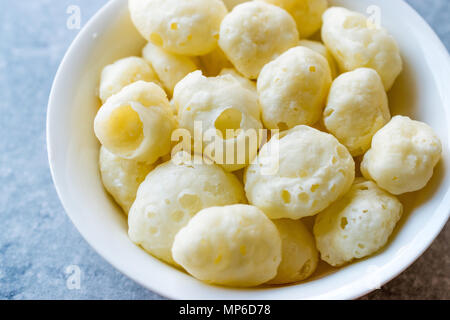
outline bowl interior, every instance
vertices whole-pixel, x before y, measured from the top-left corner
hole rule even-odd
[[[109,2],[83,29],[69,50],[58,71],[51,94],[48,113],[48,137],[49,159],[55,184],[66,211],[83,236],[104,258],[125,274],[144,286],[167,297],[190,299],[280,299],[355,298],[373,290],[394,277],[414,261],[429,245],[436,236],[448,218],[450,201],[449,188],[449,118],[450,94],[446,87],[450,81],[450,67],[448,53],[428,26],[413,10],[400,0],[381,0],[375,8],[370,0],[338,0],[330,3],[368,14],[380,14],[382,24],[396,39],[401,49],[404,62],[404,70],[389,94],[391,114],[403,114],[430,124],[441,138],[443,145],[443,158],[436,168],[434,176],[425,189],[399,197],[406,210],[387,247],[376,255],[339,269],[333,269],[322,263],[314,277],[306,282],[290,286],[249,289],[235,289],[206,285],[152,257],[128,240],[126,218],[101,186],[97,161],[99,144],[93,133],[93,121],[100,104],[96,96],[100,73],[103,67],[119,58],[132,55],[138,55],[145,42],[137,32],[129,19],[126,0],[115,0]]]

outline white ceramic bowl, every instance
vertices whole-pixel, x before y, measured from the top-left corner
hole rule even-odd
[[[380,0],[376,2],[380,9],[382,25],[397,39],[406,66],[389,95],[392,114],[404,114],[430,124],[440,136],[443,144],[443,158],[437,167],[433,178],[425,189],[415,193],[400,197],[406,211],[388,246],[378,254],[339,269],[326,268],[322,265],[314,278],[304,283],[283,287],[248,289],[234,289],[207,285],[147,254],[128,239],[126,218],[105,192],[100,181],[97,163],[99,144],[93,133],[93,121],[99,104],[96,94],[101,68],[119,58],[139,54],[144,42],[132,25],[128,15],[127,0],[111,0],[86,25],[72,44],[62,62],[55,78],[49,101],[47,124],[47,141],[50,166],[57,191],[66,211],[79,231],[95,250],[120,271],[147,288],[169,298],[192,299],[349,299],[362,296],[395,277],[420,256],[438,234],[448,219],[450,208],[449,128],[450,120],[450,61],[448,53],[436,35],[426,23],[414,10],[401,0]],[[373,4],[373,0],[339,0],[332,3],[365,13],[368,7]]]

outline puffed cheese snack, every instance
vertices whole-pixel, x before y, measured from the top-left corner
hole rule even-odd
[[[336,78],[338,74],[338,68],[335,60],[331,53],[324,44],[318,41],[303,39],[299,41],[299,46],[301,46],[306,47],[320,54],[326,58],[328,62],[330,68],[332,79]]]
[[[333,266],[340,266],[353,260],[368,256],[383,248],[402,214],[402,204],[392,195],[380,189],[375,183],[359,178],[355,182],[349,192],[341,199],[337,201],[318,215],[313,229],[317,246],[323,260]]]
[[[160,157],[170,152],[171,148],[171,133],[176,127],[176,120],[171,111],[165,92],[157,84],[141,81],[137,81],[125,87],[115,95],[111,96],[99,110],[94,121],[94,131],[100,142],[111,152],[123,158],[142,162],[153,163]]]
[[[108,98],[114,94],[118,93],[121,89],[127,85],[140,80],[148,82],[154,82],[159,85],[159,81],[158,77],[152,68],[144,59],[137,57],[128,57],[116,61],[112,64],[108,65],[102,70],[99,88],[99,97],[104,104]]]
[[[277,58],[264,66],[257,80],[257,90],[262,110],[262,120],[266,128],[285,130],[301,124],[310,125],[315,123],[320,119],[326,100],[327,95],[332,81],[330,68],[326,59],[320,54],[306,47],[298,46],[288,50]]]
[[[433,174],[433,169],[440,159],[442,151],[442,147],[440,139],[428,125],[419,121],[412,120],[408,117],[402,116],[394,116],[391,121],[376,133],[372,140],[371,148],[365,155],[361,164],[361,171],[364,177],[373,180],[382,188],[396,195],[422,189],[428,182]]]
[[[299,38],[295,23],[292,17],[284,10],[276,6],[257,1],[251,1],[236,6],[223,20],[220,29],[219,45],[223,51],[239,72],[249,79],[256,79],[263,66],[275,58],[288,49],[298,44]]]
[[[291,14],[296,22],[299,34],[301,38],[307,38],[313,34],[320,29],[322,22],[322,15],[328,7],[328,3],[327,0],[258,0],[278,6],[284,9]]]
[[[198,69],[197,63],[194,58],[171,53],[166,51],[151,43],[148,43],[144,48],[142,52],[143,58],[149,62],[153,67],[167,92],[172,96],[175,85],[188,74]]]
[[[347,149],[332,135],[304,125],[300,125],[272,137],[270,141],[262,147],[257,157],[247,169],[245,176],[245,190],[249,202],[262,210],[272,219],[286,218],[297,219],[317,214],[349,190],[355,175],[355,166],[354,161]]]
[[[233,68],[225,68],[220,71],[219,76],[226,75],[230,75],[234,77],[235,79],[239,81],[242,86],[248,89],[256,92],[256,83],[253,81],[246,78],[240,74]]]
[[[221,0],[129,0],[129,9],[133,23],[144,38],[170,52],[182,55],[190,55],[194,56],[207,54],[212,51],[217,47],[217,43],[221,21],[227,13],[227,9]]]
[[[129,227],[129,237],[135,243],[142,246],[149,253],[171,264],[175,264],[171,251],[174,238],[178,231],[187,224],[190,219],[200,210],[209,207],[227,205],[246,202],[243,187],[234,175],[223,171],[219,166],[212,164],[195,164],[185,161],[169,161],[152,170],[139,187],[136,199],[129,213],[128,221]]]
[[[275,276],[281,259],[281,239],[276,227],[264,214],[261,210],[253,206],[245,205],[233,205],[222,207],[213,207],[202,210],[190,220],[188,224],[176,235],[172,250],[174,260],[196,278],[209,283],[228,286],[245,287],[256,286],[269,280]]]
[[[178,119],[180,127],[190,131],[192,137],[196,136],[194,131],[196,122],[201,124],[203,131],[203,149],[208,156],[228,171],[236,171],[246,166],[256,155],[259,145],[260,136],[258,130],[263,128],[260,119],[260,109],[255,91],[245,88],[234,76],[226,75],[211,78],[204,77],[200,71],[195,71],[179,82],[175,88],[173,100],[178,112]],[[247,134],[248,129],[256,133],[255,141],[246,146]],[[235,136],[227,138],[226,133],[227,129],[234,130]],[[214,139],[209,139],[209,133],[214,133]],[[234,152],[234,157],[229,156],[228,152]]]
[[[138,188],[140,184],[154,167],[153,165],[121,158],[108,151],[103,145],[100,149],[99,162],[100,171],[103,185],[127,215],[135,199]]]
[[[388,105],[388,99],[381,80],[378,74],[375,70],[366,68],[358,68],[353,71],[342,74],[337,78],[333,82],[328,96],[327,105],[324,111],[324,124],[327,130],[331,133],[344,145],[345,145],[353,156],[358,156],[363,154],[369,149],[373,135],[387,123],[389,122],[391,116]]]
[[[351,71],[357,68],[365,67],[375,69],[381,77],[386,91],[391,88],[395,80],[402,70],[402,61],[397,44],[393,37],[384,29],[369,22],[367,18],[362,14],[339,7],[333,7],[328,9],[323,15],[322,39],[337,61],[342,72]]]
[[[311,233],[300,220],[282,219],[271,220],[277,228],[280,234],[282,245],[282,258],[275,277],[268,282],[270,284],[286,284],[301,281],[307,278],[313,274],[317,267],[319,255],[315,245],[315,241],[313,236]]]

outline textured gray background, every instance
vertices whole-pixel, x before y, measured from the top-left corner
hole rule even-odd
[[[67,12],[68,5],[78,5],[81,9],[83,25],[104,4],[106,0],[0,0],[0,251],[0,299],[160,299],[161,297],[141,287],[117,271],[92,250],[82,238],[67,217],[59,201],[52,183],[47,161],[45,138],[45,125],[47,101],[53,78],[62,57],[78,30],[66,29]],[[450,257],[449,253],[450,229],[448,223],[444,230],[423,256],[402,274],[379,290],[368,295],[363,299],[450,299]],[[448,48],[450,47],[450,0],[408,0],[410,4],[428,21]],[[81,289],[69,290],[66,285],[67,275],[65,271],[68,265],[78,265],[81,270]]]

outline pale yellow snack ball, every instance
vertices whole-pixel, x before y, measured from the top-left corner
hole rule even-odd
[[[227,9],[221,0],[129,0],[129,9],[133,23],[144,38],[170,52],[183,55],[204,55],[214,50],[217,46],[220,25],[222,20],[227,13]]]
[[[265,126],[270,129],[276,129],[285,130],[301,124],[311,125],[315,123],[320,119],[326,100],[327,95],[332,81],[330,69],[327,60],[320,54],[306,47],[299,46],[290,49],[271,62],[264,66],[258,78],[257,85],[257,89],[262,111],[262,119]]]
[[[159,85],[159,81],[158,77],[152,68],[144,59],[137,57],[128,57],[116,61],[112,64],[108,65],[102,70],[99,91],[99,97],[104,104],[108,98],[114,94],[118,93],[121,89],[127,85],[140,80],[148,82],[154,82]]]
[[[231,205],[231,206],[207,208],[201,211],[176,235],[172,250],[174,259],[188,272],[198,279],[209,283],[229,286],[242,287],[257,286],[269,280],[275,276],[281,259],[281,239],[276,227],[258,208],[246,205]]]
[[[198,69],[198,67],[194,58],[171,53],[166,51],[159,47],[149,42],[144,48],[142,52],[143,58],[149,62],[153,67],[167,92],[172,96],[175,85],[188,74]]]
[[[208,54],[200,57],[199,58],[203,73],[209,77],[213,77],[218,75],[222,69],[227,68],[231,68],[233,67],[231,63],[219,47],[215,49],[215,50]]]
[[[169,161],[159,166],[153,170],[139,187],[135,201],[129,213],[128,221],[129,227],[128,233],[131,240],[142,247],[153,256],[175,265],[171,251],[174,238],[178,231],[187,224],[190,219],[199,211],[207,207],[227,205],[246,202],[243,187],[234,175],[223,171],[219,166],[212,164],[198,164],[187,162],[179,162]]]
[[[100,149],[99,164],[101,174],[102,182],[105,188],[112,196],[116,202],[120,205],[124,212],[124,213],[128,215],[129,210],[135,199],[138,188],[140,184],[154,167],[153,165],[121,158],[108,151],[103,145]]]
[[[111,96],[99,110],[94,121],[94,130],[97,137],[101,143],[111,152],[123,158],[142,162],[153,163],[160,157],[170,152],[171,148],[171,133],[176,127],[176,120],[171,111],[165,92],[157,84],[141,81],[137,81],[125,87],[115,95]]]
[[[402,214],[402,204],[393,196],[379,188],[374,182],[357,179],[348,193],[341,199],[337,201],[318,215],[315,220],[314,231],[317,247],[320,252],[321,259],[333,266],[340,266],[353,260],[368,256],[383,248]]]
[[[327,130],[331,133],[343,144],[347,147],[353,156],[358,156],[363,154],[369,149],[373,135],[387,123],[390,119],[390,113],[388,105],[388,99],[381,80],[378,74],[375,70],[366,68],[360,68],[353,71],[342,74],[334,80],[329,93],[327,102],[327,106],[324,111],[324,124]]]
[[[275,225],[280,233],[282,244],[282,259],[277,271],[276,277],[272,279],[267,283],[272,284],[286,284],[301,281],[307,278],[313,274],[317,267],[319,255],[315,245],[315,241],[313,236],[311,233],[300,220],[282,219],[277,219],[272,221]]]
[[[249,79],[256,79],[264,65],[277,57],[286,50],[297,45],[299,40],[298,34],[294,20],[286,11],[278,7],[258,1],[251,1],[236,6],[223,20],[220,29],[219,45],[223,51],[239,72]]]
[[[355,166],[354,161],[347,149],[331,135],[304,125],[300,125],[272,137],[270,141],[262,147],[257,157],[247,169],[245,176],[245,189],[248,201],[261,209],[272,219],[286,218],[297,219],[317,214],[348,191],[354,179],[355,173]]]
[[[226,75],[210,78],[204,77],[200,71],[195,71],[179,82],[175,88],[173,100],[178,112],[178,119],[180,127],[188,130],[195,139],[195,125],[202,126],[203,149],[205,154],[228,171],[236,171],[246,166],[255,156],[259,147],[260,137],[259,129],[263,129],[260,120],[260,109],[255,91],[245,88],[234,76]],[[250,143],[246,143],[248,136],[252,139]],[[232,135],[227,136],[227,131],[231,131]]]
[[[404,116],[394,116],[391,121],[376,133],[372,140],[371,148],[365,155],[361,164],[361,173],[368,179],[374,180],[380,187],[396,195],[408,192],[412,192],[422,189],[432,177],[434,168],[441,158],[442,149],[442,145],[440,140],[431,127],[422,122],[413,120]]]
[[[376,70],[382,79],[386,92],[391,88],[395,80],[402,70],[402,61],[397,44],[393,37],[383,28],[372,23],[362,14],[339,7],[334,7],[327,9],[323,16],[322,39],[337,61],[342,72],[351,71],[357,68],[367,67]]]
[[[278,6],[284,9],[291,14],[296,22],[299,34],[301,38],[307,38],[319,30],[322,24],[322,14],[324,13],[328,6],[327,0],[259,0]]]
[[[326,47],[324,44],[318,41],[309,40],[305,39],[303,39],[299,41],[299,46],[307,47],[308,48],[320,54],[326,58],[329,64],[329,65],[331,72],[332,79],[336,78],[338,74],[338,68],[335,60],[331,53]]]
[[[248,89],[256,92],[256,83],[253,81],[246,78],[239,73],[233,68],[225,68],[221,70],[219,74],[220,76],[225,75],[230,75],[234,77],[235,79],[239,81],[242,86]]]

